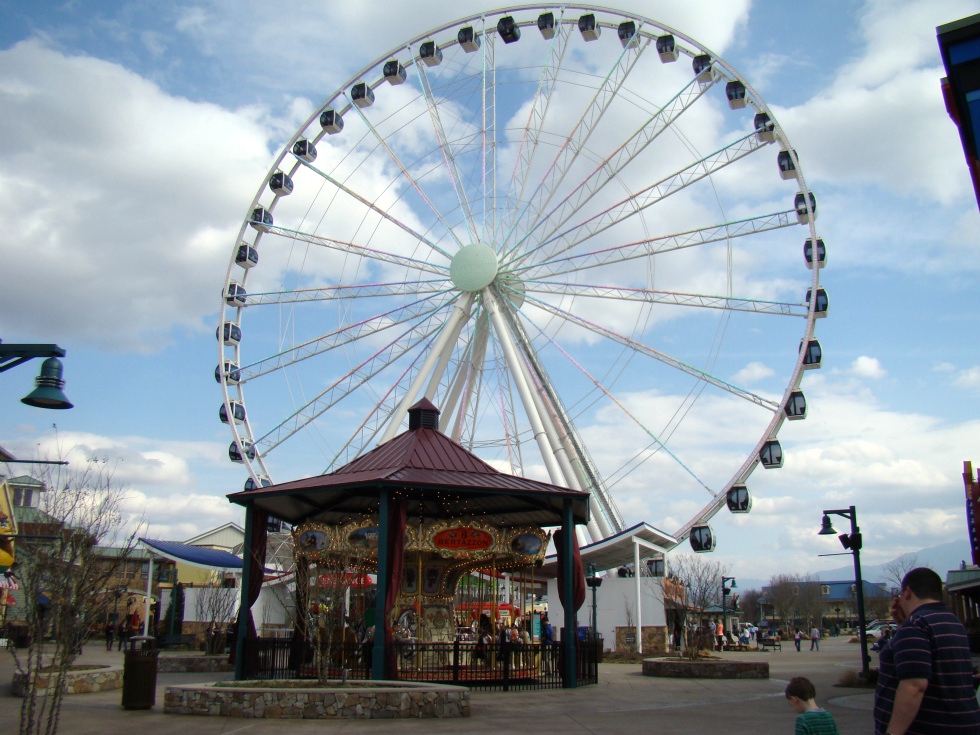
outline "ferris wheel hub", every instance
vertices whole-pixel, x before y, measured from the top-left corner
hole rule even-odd
[[[453,257],[450,267],[450,276],[453,283],[460,290],[466,292],[476,292],[481,290],[492,283],[498,274],[498,263],[496,254],[491,247],[483,243],[472,243],[461,248]]]

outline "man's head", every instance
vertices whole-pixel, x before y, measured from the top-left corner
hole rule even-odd
[[[902,609],[906,616],[910,614],[920,605],[926,602],[942,601],[943,587],[942,580],[937,573],[928,568],[921,567],[909,571],[903,579],[898,599]]]

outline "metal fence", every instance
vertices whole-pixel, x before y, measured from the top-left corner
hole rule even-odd
[[[399,680],[433,682],[496,690],[562,688],[564,681],[563,652],[561,644],[527,644],[504,642],[486,646],[457,640],[451,643],[420,643],[413,641],[397,641],[395,645]],[[370,679],[370,654],[363,646],[347,642],[316,649],[310,645],[281,638],[263,638],[245,642],[245,654],[251,679],[338,678],[359,679]],[[600,639],[577,643],[577,685],[597,684],[602,643]]]

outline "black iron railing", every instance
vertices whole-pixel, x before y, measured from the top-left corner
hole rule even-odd
[[[564,658],[561,644],[527,644],[503,642],[485,646],[472,642],[424,643],[409,640],[395,642],[399,680],[433,682],[499,690],[561,688],[564,683]],[[280,638],[264,638],[245,642],[247,678],[262,679],[322,678],[327,679],[369,679],[371,674],[367,652],[362,645],[346,642],[318,648],[304,643]],[[598,680],[598,666],[602,643],[601,639],[577,643],[577,685],[595,684]]]

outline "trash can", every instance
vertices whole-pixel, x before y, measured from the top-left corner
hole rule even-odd
[[[153,637],[135,636],[128,639],[124,657],[122,705],[127,710],[152,708],[155,703],[156,685],[159,651],[156,647],[156,641]]]

